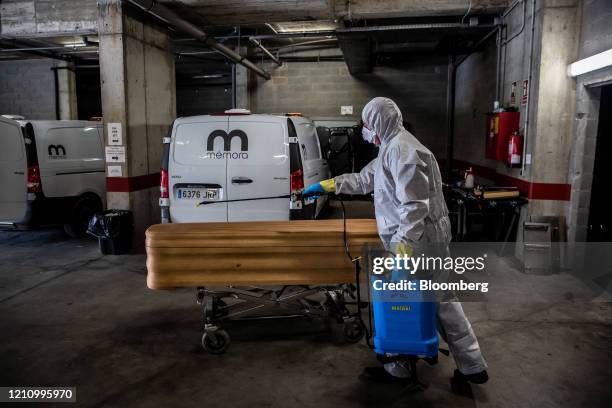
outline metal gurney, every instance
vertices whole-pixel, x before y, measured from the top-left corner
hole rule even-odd
[[[224,320],[297,316],[332,317],[342,326],[347,341],[358,341],[364,332],[360,322],[351,315],[346,307],[345,296],[354,293],[355,270],[345,251],[345,233],[342,220],[309,220],[301,221],[173,224],[162,224],[151,226],[146,233],[147,269],[147,284],[150,289],[169,289],[181,287],[197,288],[197,301],[203,306],[204,322],[203,348],[212,353],[224,352],[229,344],[229,335],[220,326]],[[346,220],[346,242],[351,253],[360,254],[364,246],[379,243],[375,220]]]

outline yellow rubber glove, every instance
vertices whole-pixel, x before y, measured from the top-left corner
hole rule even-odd
[[[327,193],[336,191],[335,182],[333,178],[331,179],[329,179],[321,181],[320,184],[324,191]]]
[[[408,257],[412,257],[413,253],[413,247],[408,244],[404,244],[406,243],[398,242],[395,247],[395,251],[396,255],[398,255],[402,256],[407,255]]]

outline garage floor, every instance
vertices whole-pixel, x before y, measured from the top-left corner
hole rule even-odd
[[[400,385],[372,385],[357,378],[363,367],[376,362],[373,353],[364,345],[335,345],[322,324],[298,320],[241,323],[226,327],[234,340],[227,355],[214,356],[203,353],[198,345],[201,332],[200,316],[193,291],[153,292],[145,287],[145,255],[100,256],[95,240],[69,240],[59,228],[24,232],[0,232],[0,385],[36,385],[77,386],[77,401],[84,406],[223,406],[241,407],[302,406],[332,407],[379,406],[446,406],[461,407],[484,406],[507,407],[524,406],[608,406],[612,398],[612,307],[610,303],[571,303],[519,305],[468,303],[464,305],[475,329],[490,367],[491,380],[486,386],[472,386],[473,396],[458,396],[450,392],[449,379],[453,369],[452,359],[442,356],[437,366],[420,365],[421,379],[430,386],[425,392],[411,393]]]

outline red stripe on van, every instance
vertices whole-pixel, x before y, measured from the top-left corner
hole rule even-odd
[[[155,187],[158,188],[160,179],[160,173],[154,173],[145,175],[129,177],[106,177],[106,187],[108,192],[129,192],[142,190]]]

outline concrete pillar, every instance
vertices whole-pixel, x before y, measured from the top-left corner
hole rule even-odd
[[[563,185],[568,184],[569,157],[576,96],[574,80],[567,75],[567,66],[576,59],[578,52],[578,44],[581,22],[580,15],[581,9],[579,0],[546,0],[539,11],[542,15],[539,46],[540,50],[539,65],[534,73],[534,86],[532,90],[532,101],[535,105],[532,117],[534,125],[531,130],[530,147],[533,160],[530,171],[530,181],[534,183],[542,182]],[[530,200],[529,214],[541,215],[564,216],[569,201],[560,200]]]
[[[75,73],[73,64],[63,61],[59,61],[56,66],[58,100],[57,100],[59,112],[59,119],[66,120],[71,120],[78,119],[76,83]]]
[[[162,139],[176,115],[176,93],[174,56],[172,52],[172,41],[166,29],[144,23],[132,14],[133,10],[122,8],[120,0],[99,1],[99,24],[100,45],[99,50],[103,117],[106,145],[110,145],[109,128],[121,129],[121,140],[113,147],[125,151],[125,160],[118,155],[120,161],[115,163],[107,160],[107,207],[132,210],[135,218],[135,241],[136,246],[144,241],[144,231],[149,225],[159,222],[158,200],[159,196],[159,173],[162,148]]]
[[[235,80],[236,104],[236,108],[250,109],[251,105],[250,103],[249,92],[250,77],[251,73],[247,68],[239,64],[235,64]],[[245,55],[247,48],[245,47],[241,47],[235,51],[238,52],[242,55]]]

